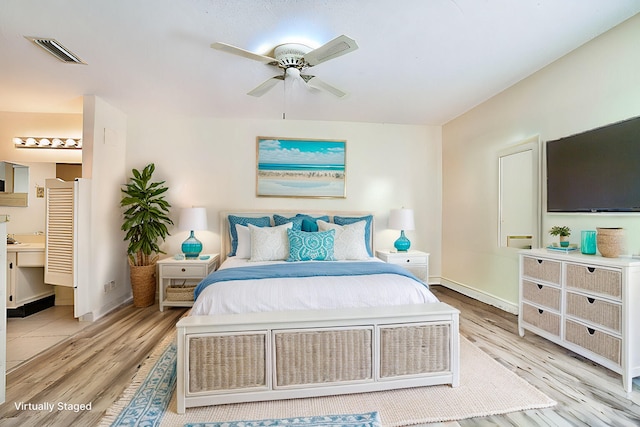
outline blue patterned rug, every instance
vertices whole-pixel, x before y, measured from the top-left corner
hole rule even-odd
[[[276,426],[299,427],[380,427],[381,423],[377,412],[369,412],[371,413],[318,416],[277,419],[270,419],[246,421],[212,422],[208,423],[189,423],[184,425],[184,427],[272,427]]]
[[[128,404],[124,407],[115,420],[111,423],[111,427],[158,426],[164,414],[175,389],[176,381],[176,369],[177,347],[173,341],[166,348],[153,366],[148,375],[146,375]]]

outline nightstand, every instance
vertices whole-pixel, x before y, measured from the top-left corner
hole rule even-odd
[[[200,259],[186,260],[177,260],[173,258],[166,258],[158,261],[159,303],[159,308],[162,312],[165,306],[189,307],[193,306],[193,297],[185,299],[179,297],[174,300],[168,299],[167,287],[174,285],[183,285],[187,284],[196,285],[210,273],[217,269],[219,260],[219,254],[208,254],[209,258],[205,260]]]
[[[376,250],[376,257],[388,263],[402,266],[413,274],[425,283],[428,284],[429,274],[429,262],[428,264],[429,253],[412,250],[405,252],[398,252],[387,250]]]

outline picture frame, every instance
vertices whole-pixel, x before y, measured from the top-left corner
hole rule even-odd
[[[329,198],[346,198],[346,140],[308,139],[271,137],[257,136],[256,141],[256,196],[261,197]]]

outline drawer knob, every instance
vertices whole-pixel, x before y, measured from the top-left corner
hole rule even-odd
[[[184,272],[187,270],[185,268],[181,268],[181,271]]]
[[[595,269],[595,267],[587,267],[587,269],[589,272],[590,273],[594,273]]]
[[[537,259],[538,264],[542,264],[543,262],[543,260],[541,259]]]
[[[406,262],[409,263],[410,261],[410,259],[407,259]]]
[[[537,285],[538,289],[541,290],[542,290],[543,286],[544,285],[538,284]]]
[[[588,300],[589,304],[593,304],[595,301],[595,299],[591,297],[587,297],[587,302]]]
[[[595,329],[591,328],[587,328],[588,333],[593,336],[595,332]]]
[[[539,314],[543,314],[544,312],[544,310],[540,309],[538,309]]]

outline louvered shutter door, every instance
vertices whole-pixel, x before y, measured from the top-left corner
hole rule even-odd
[[[74,192],[74,183],[57,180],[46,180],[46,223],[45,268],[45,283],[56,285],[74,287]]]

